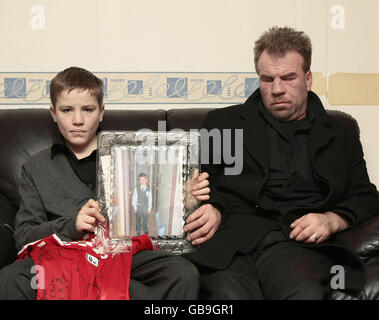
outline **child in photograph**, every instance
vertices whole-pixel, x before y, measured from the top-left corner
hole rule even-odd
[[[148,179],[145,173],[140,173],[138,176],[138,185],[134,189],[132,199],[132,205],[134,213],[136,216],[136,231],[137,235],[141,235],[141,227],[145,235],[149,233],[147,224],[149,215],[152,213],[152,196],[151,191],[148,185]]]

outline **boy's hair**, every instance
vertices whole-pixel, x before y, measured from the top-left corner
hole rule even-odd
[[[83,90],[88,90],[92,96],[94,96],[98,102],[100,108],[103,104],[103,94],[104,87],[103,82],[92,73],[82,68],[76,67],[70,67],[60,72],[51,80],[50,89],[50,99],[53,106],[55,107],[57,100],[58,96],[65,90],[71,91],[76,89]]]
[[[142,172],[138,175],[138,178],[145,177],[147,178],[146,174]]]
[[[310,71],[312,51],[312,46],[310,38],[302,31],[296,31],[295,29],[288,27],[281,27],[275,26],[263,33],[261,37],[255,42],[254,53],[254,61],[256,72],[259,73],[258,64],[259,59],[264,50],[267,49],[268,53],[282,58],[288,51],[297,51],[304,59],[303,68],[304,72]]]

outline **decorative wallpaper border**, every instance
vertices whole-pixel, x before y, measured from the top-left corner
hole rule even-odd
[[[94,72],[104,83],[104,104],[236,104],[244,102],[249,95],[259,86],[259,80],[256,73],[226,72]],[[50,82],[57,72],[0,72],[0,105],[50,105],[49,94]]]

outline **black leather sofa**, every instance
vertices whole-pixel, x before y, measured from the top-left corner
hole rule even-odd
[[[22,163],[29,157],[41,150],[48,147],[56,140],[58,133],[56,126],[47,109],[12,109],[0,110],[0,244],[0,268],[14,261],[16,255],[16,251],[12,235],[14,226],[13,221],[19,204],[18,189]],[[334,299],[379,299],[379,216],[366,221],[356,229],[334,236],[333,241],[344,244],[352,248],[362,260],[366,267],[367,281],[364,289],[360,292],[347,292],[334,290],[329,298]],[[158,110],[107,110],[101,128],[105,130],[138,130],[144,128],[158,130],[158,121],[166,121],[166,130],[177,128],[188,130],[192,128],[199,128],[209,109],[183,108],[184,109]],[[337,111],[327,111],[333,116],[338,118],[353,130],[359,136],[359,128],[357,123],[350,115]]]

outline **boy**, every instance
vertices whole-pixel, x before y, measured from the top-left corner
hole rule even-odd
[[[147,184],[148,184],[148,180],[146,174],[141,172],[138,176],[139,183],[134,189],[132,199],[132,205],[134,212],[136,216],[136,231],[137,235],[141,235],[141,227],[146,235],[149,233],[147,223],[149,214],[151,214],[152,208],[152,197],[150,189]]]
[[[104,113],[102,81],[88,71],[77,67],[71,67],[57,74],[51,82],[50,91],[51,103],[50,112],[61,134],[62,141],[30,158],[23,166],[20,184],[20,207],[15,220],[15,239],[18,250],[28,244],[55,234],[63,241],[75,241],[83,239],[85,234],[93,231],[98,221],[103,222],[104,218],[100,213],[98,201],[93,200],[96,177],[96,151],[97,145],[96,134]],[[196,299],[199,287],[199,281],[196,268],[185,259],[177,256],[171,256],[159,251],[145,250],[135,254],[132,259],[129,291],[131,299]],[[31,284],[36,264],[30,256],[2,269],[0,273],[0,299],[36,299],[37,291]],[[205,175],[200,175],[197,196],[200,201],[207,197],[207,180]]]

